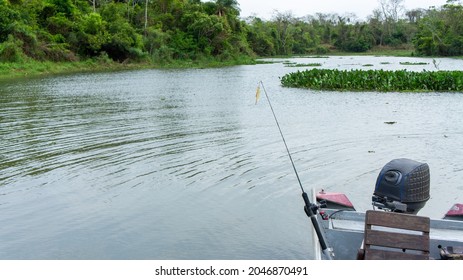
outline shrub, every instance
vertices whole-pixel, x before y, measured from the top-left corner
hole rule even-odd
[[[26,57],[22,49],[23,42],[14,38],[12,35],[9,35],[7,41],[4,42],[0,44],[0,61],[3,62],[23,62]]]

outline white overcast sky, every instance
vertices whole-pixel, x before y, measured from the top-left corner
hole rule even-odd
[[[336,13],[341,15],[347,13],[355,13],[359,19],[366,19],[370,14],[371,16],[373,10],[379,7],[379,3],[378,0],[238,0],[241,11],[241,17],[247,17],[253,15],[266,19],[270,19],[276,10],[280,12],[284,12],[291,11],[294,16],[299,17],[310,15],[314,15],[317,13]],[[405,0],[404,5],[407,10],[418,8],[423,8],[427,9],[431,6],[439,7],[445,4],[447,0]]]

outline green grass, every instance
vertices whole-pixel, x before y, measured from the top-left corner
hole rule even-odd
[[[108,63],[104,62],[104,63],[92,60],[77,62],[53,62],[47,61],[43,62],[30,60],[30,61],[19,63],[0,63],[0,80],[28,77],[44,76],[60,74],[99,71],[130,69],[149,67],[145,64],[122,64],[114,62]]]
[[[258,64],[254,58],[244,56],[227,60],[206,59],[206,58],[194,61],[186,60],[174,60],[169,62],[159,63],[144,62],[128,63],[120,63],[112,61],[109,59],[97,59],[75,62],[62,62],[40,61],[29,60],[18,63],[0,63],[0,80],[31,77],[87,72],[115,71],[122,70],[149,69],[206,68],[224,67],[237,65]]]

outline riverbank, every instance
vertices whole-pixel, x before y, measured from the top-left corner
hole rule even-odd
[[[365,52],[348,52],[342,51],[335,49],[333,49],[326,53],[322,54],[306,54],[304,55],[300,54],[296,54],[288,56],[282,55],[284,56],[260,57],[260,59],[279,58],[281,59],[299,57],[316,57],[339,56],[381,56],[404,57],[415,57],[416,55],[414,49],[411,47],[394,48],[388,47],[377,47]]]
[[[174,69],[197,68],[210,68],[232,66],[236,65],[255,64],[257,63],[255,59],[251,57],[245,56],[223,61],[211,59],[205,59],[193,61],[174,60],[169,62],[155,63],[147,61],[122,63],[116,62],[109,59],[95,59],[73,62],[63,62],[41,61],[30,60],[18,63],[0,63],[0,80],[6,80],[31,77],[38,77],[51,75],[93,72],[130,70],[145,69]]]
[[[258,58],[246,56],[240,56],[240,57],[224,60],[209,58],[205,58],[197,60],[175,60],[160,62],[154,62],[146,61],[121,63],[112,61],[111,59],[103,57],[83,61],[71,62],[63,62],[41,61],[29,60],[21,62],[11,63],[0,63],[0,80],[7,80],[19,78],[38,77],[52,75],[92,72],[112,71],[146,69],[175,69],[198,68],[211,68],[232,66],[239,65],[251,65],[259,63],[258,59],[269,58],[271,57],[260,57]],[[362,53],[330,52],[320,56],[382,56],[405,57],[410,57],[414,56],[413,49],[395,49],[382,47],[384,48],[376,48],[370,51]],[[313,55],[296,55],[292,56],[279,56],[270,58],[285,58],[315,56]]]

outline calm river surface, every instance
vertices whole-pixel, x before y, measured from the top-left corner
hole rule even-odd
[[[151,70],[72,75],[0,83],[0,259],[312,259],[311,225],[304,213],[299,187],[265,97],[256,106],[254,97],[258,81],[263,80],[306,190],[320,188],[347,193],[359,210],[369,210],[376,178],[381,168],[392,159],[404,157],[428,163],[431,171],[431,199],[420,213],[438,219],[456,202],[463,202],[463,93],[430,93],[320,92],[280,87],[279,77],[302,68],[289,68],[281,61],[277,63],[214,69],[174,70]],[[332,57],[328,58],[298,58],[289,60],[300,63],[321,62],[325,68],[339,68],[434,70],[462,69],[463,60],[438,59],[435,66],[431,59],[376,57]],[[405,66],[399,63],[423,61],[429,64]]]

